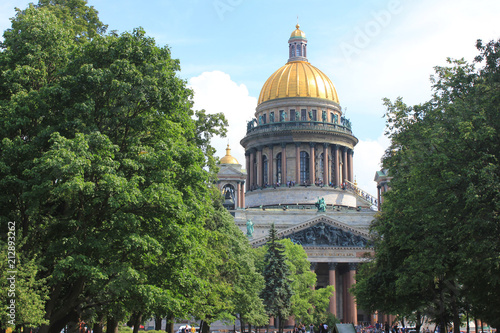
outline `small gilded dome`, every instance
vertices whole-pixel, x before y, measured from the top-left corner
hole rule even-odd
[[[298,23],[296,26],[296,30],[293,31],[290,37],[291,38],[304,38],[305,40],[306,36],[305,33],[299,29],[300,25]]]
[[[308,62],[304,61],[290,61],[272,74],[264,84],[259,97],[258,104],[271,100],[281,98],[307,97],[327,99],[339,103],[338,95],[334,86],[330,79],[322,72]]]
[[[226,155],[220,160],[220,164],[239,164],[237,160],[232,156],[231,155],[230,151],[232,150],[229,148],[229,144],[228,143],[226,150]]]

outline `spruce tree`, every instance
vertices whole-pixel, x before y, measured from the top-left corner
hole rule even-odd
[[[289,269],[285,261],[286,258],[284,254],[285,249],[283,244],[278,241],[274,222],[270,230],[269,238],[267,244],[267,252],[265,256],[266,265],[264,269],[264,274],[265,286],[261,295],[263,299],[266,311],[270,315],[278,319],[279,325],[279,333],[283,332],[283,319],[289,316],[291,308],[291,298],[293,294],[291,286],[290,274]]]

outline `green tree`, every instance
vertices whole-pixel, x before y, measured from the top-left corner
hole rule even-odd
[[[0,186],[1,222],[16,221],[19,244],[17,250],[43,283],[30,285],[23,297],[36,294],[45,305],[45,317],[49,324],[42,327],[41,332],[59,332],[67,323],[76,328],[80,318],[91,324],[107,320],[108,332],[121,320],[132,317],[136,320],[151,315],[161,304],[175,313],[185,312],[190,303],[183,293],[188,287],[207,283],[203,279],[192,274],[199,253],[204,253],[207,236],[204,224],[214,214],[212,185],[215,175],[210,136],[223,133],[224,118],[219,115],[213,116],[192,112],[192,93],[178,76],[179,61],[171,58],[169,47],[160,47],[139,28],[130,33],[103,35],[105,27],[98,19],[96,10],[86,7],[86,1],[47,1],[18,12],[10,29],[5,32],[0,54],[0,71],[2,78],[0,89]],[[200,118],[213,127],[203,126]]]
[[[294,243],[288,239],[284,239],[279,241],[285,248],[284,252],[287,266],[290,272],[291,287],[293,292],[291,299],[291,313],[297,323],[326,322],[330,299],[331,295],[334,290],[334,286],[329,286],[317,289],[313,288],[316,284],[316,274],[311,269],[311,264],[307,258],[307,254],[302,246]]]
[[[285,252],[285,246],[279,242],[276,233],[276,229],[273,222],[271,227],[268,240],[266,244],[267,247],[264,259],[265,266],[263,270],[263,275],[265,282],[265,286],[261,294],[268,315],[273,316],[278,319],[279,327],[279,332],[283,332],[283,327],[284,321],[291,313],[291,300],[293,293],[291,285],[290,272],[289,268],[286,262]]]
[[[0,300],[2,307],[0,314],[0,322],[3,327],[14,325],[7,325],[14,322],[18,329],[23,326],[26,327],[37,327],[45,323],[43,310],[47,297],[47,290],[44,285],[45,281],[36,279],[39,269],[34,259],[28,260],[24,260],[18,252],[15,257],[8,257],[9,250],[4,245],[0,253],[0,261],[1,278],[0,287]],[[12,303],[14,307],[12,312],[9,310]]]
[[[451,67],[436,67],[436,75],[432,77],[434,92],[431,101],[410,108],[399,99],[393,103],[387,100],[387,131],[392,143],[383,159],[383,164],[389,171],[392,178],[390,191],[385,194],[382,211],[372,227],[376,252],[374,260],[360,272],[355,289],[358,302],[370,307],[391,312],[396,311],[394,303],[404,312],[424,310],[444,329],[447,323],[453,322],[455,332],[459,333],[461,313],[469,307],[476,317],[481,318],[494,326],[499,326],[498,299],[500,292],[500,243],[498,239],[500,198],[500,134],[500,77],[499,72],[500,42],[493,41],[484,46],[479,40],[477,46],[480,52],[473,65],[463,60],[449,60]]]

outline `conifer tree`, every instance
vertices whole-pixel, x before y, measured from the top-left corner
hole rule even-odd
[[[265,286],[261,295],[264,301],[266,312],[270,315],[278,319],[279,325],[279,333],[283,332],[283,319],[289,316],[291,308],[291,298],[293,294],[291,284],[289,268],[285,262],[286,258],[284,254],[285,249],[283,244],[279,243],[277,237],[274,222],[270,230],[269,238],[267,243],[268,249],[265,258],[266,265],[264,269],[264,274]]]

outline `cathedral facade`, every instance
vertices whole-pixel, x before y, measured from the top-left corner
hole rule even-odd
[[[288,41],[288,62],[272,74],[262,87],[253,119],[247,123],[247,131],[240,143],[245,149],[244,168],[230,153],[229,145],[220,163],[219,187],[224,196],[225,205],[234,217],[236,225],[248,236],[252,245],[256,247],[265,244],[270,227],[274,222],[279,237],[291,239],[295,243],[303,246],[318,278],[316,288],[334,285],[335,289],[331,297],[329,310],[342,322],[358,324],[384,320],[357,308],[355,300],[348,290],[354,282],[357,266],[372,249],[367,246],[369,238],[368,229],[376,211],[377,199],[356,187],[353,173],[354,149],[359,140],[353,134],[351,123],[343,114],[335,87],[329,77],[308,62],[307,55],[309,51],[305,34],[297,24]]]

